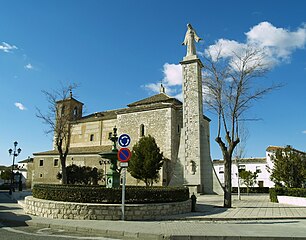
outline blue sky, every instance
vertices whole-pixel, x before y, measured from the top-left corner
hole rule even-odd
[[[216,1],[148,1],[61,0],[43,1],[36,0],[18,1],[0,1],[0,103],[1,108],[0,141],[0,165],[10,165],[12,160],[7,151],[17,140],[22,151],[17,161],[24,159],[36,152],[52,149],[52,136],[46,136],[44,131],[47,127],[35,116],[36,107],[47,110],[47,103],[41,90],[58,89],[61,84],[77,83],[79,87],[74,93],[80,101],[84,102],[87,114],[100,111],[124,107],[128,104],[155,94],[154,87],[163,79],[169,95],[179,96],[181,89],[179,64],[186,52],[185,46],[181,46],[186,30],[186,24],[190,22],[204,41],[197,45],[197,50],[201,52],[223,39],[229,48],[245,43],[252,40],[269,47],[277,63],[263,81],[269,82],[284,83],[284,88],[274,92],[255,104],[248,114],[263,120],[247,123],[249,135],[246,146],[246,157],[264,156],[266,147],[270,145],[291,145],[299,150],[306,151],[306,98],[305,94],[306,84],[306,21],[305,17],[306,1]],[[211,149],[213,158],[221,158],[221,153],[214,140],[216,133],[216,125],[215,116],[206,111],[207,116],[211,118]]]

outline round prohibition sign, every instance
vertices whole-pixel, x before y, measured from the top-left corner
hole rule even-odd
[[[122,148],[118,151],[117,156],[119,161],[122,162],[127,162],[129,161],[131,157],[131,153],[129,149],[127,148]]]

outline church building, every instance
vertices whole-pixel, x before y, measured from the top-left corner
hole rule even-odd
[[[221,194],[223,190],[214,170],[210,154],[210,138],[209,127],[210,119],[203,115],[202,90],[202,79],[201,70],[203,66],[196,54],[195,43],[198,39],[193,28],[189,23],[184,43],[187,47],[187,54],[181,63],[183,72],[183,103],[177,99],[167,95],[162,84],[159,94],[128,104],[126,108],[118,109],[95,113],[83,116],[82,111],[83,103],[74,98],[71,93],[68,98],[57,102],[57,107],[61,109],[71,109],[70,121],[71,125],[70,148],[66,165],[74,164],[82,166],[95,167],[104,171],[108,169],[109,163],[98,154],[111,151],[112,143],[109,139],[109,134],[115,126],[119,135],[125,133],[131,137],[130,150],[141,137],[149,135],[153,136],[164,155],[169,161],[161,168],[159,182],[154,185],[167,186],[188,186],[193,192],[204,193],[217,193]],[[32,178],[32,183],[52,183],[59,184],[60,180],[56,178],[57,173],[61,170],[58,152],[55,148],[52,150],[33,154],[34,156]],[[127,185],[138,185],[142,184],[128,174],[127,179]]]

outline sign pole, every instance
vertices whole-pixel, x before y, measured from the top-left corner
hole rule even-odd
[[[131,139],[129,135],[127,134],[121,134],[118,140],[118,144],[119,144],[121,148],[118,152],[117,157],[120,162],[121,162],[120,165],[122,169],[122,209],[121,207],[122,215],[122,221],[126,220],[125,219],[125,197],[126,173],[128,165],[128,161],[129,161],[131,157],[131,153],[129,149],[127,148],[131,142]]]
[[[123,172],[122,181],[123,179],[122,188],[122,219],[124,222],[125,218],[125,192],[126,176],[126,168],[125,166],[122,170],[123,170],[122,174]]]

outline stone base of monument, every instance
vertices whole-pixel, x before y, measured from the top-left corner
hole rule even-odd
[[[27,196],[25,199],[24,206],[25,213],[32,215],[49,218],[58,219],[94,220],[122,220],[121,204],[101,204],[85,203],[65,202],[45,200],[35,198],[31,196]],[[125,220],[161,220],[170,215],[173,215],[191,212],[191,199],[181,202],[161,203],[139,204],[125,204]]]

